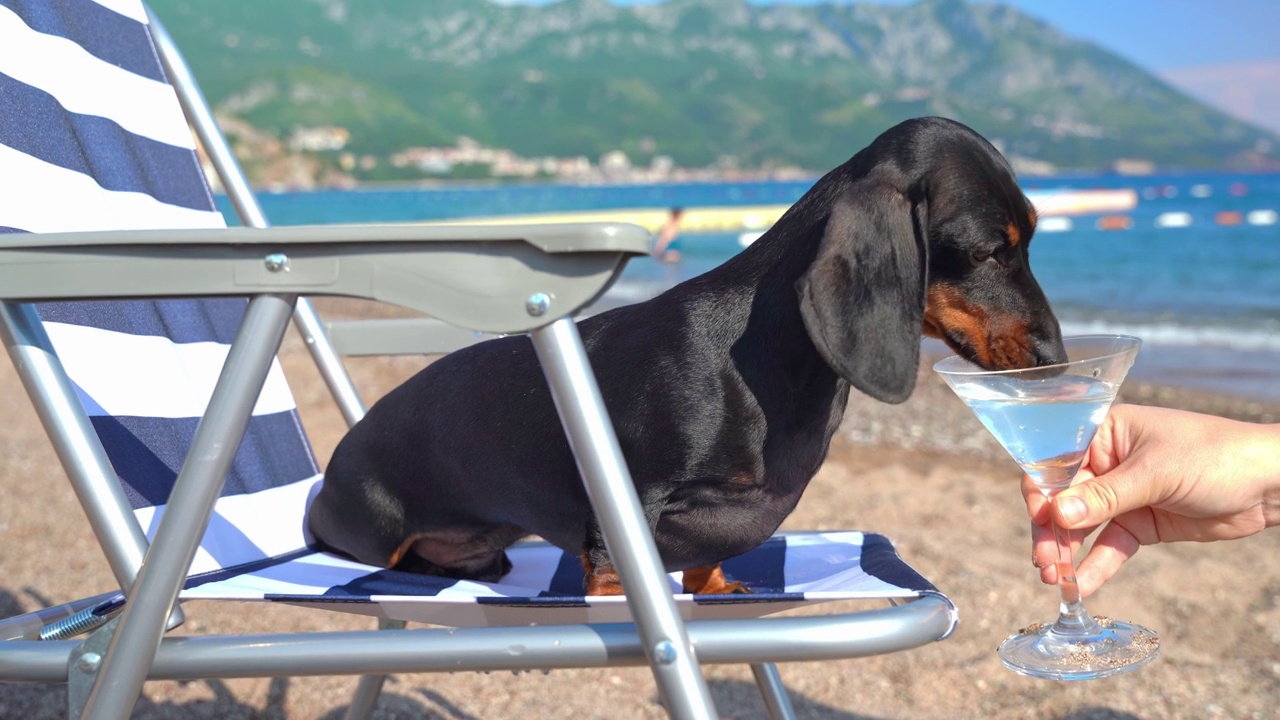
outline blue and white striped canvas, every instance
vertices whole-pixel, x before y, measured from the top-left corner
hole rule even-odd
[[[0,194],[4,215],[2,225],[11,231],[42,232],[113,229],[218,227],[222,225],[194,156],[194,143],[171,86],[166,82],[152,46],[142,3],[135,0],[3,0],[0,5],[0,93],[5,113],[0,125]]]
[[[140,0],[0,0],[0,232],[27,233],[103,230],[202,228],[225,226],[211,196],[175,92],[165,77],[151,40],[147,16]],[[246,307],[245,298],[54,303],[38,305],[39,314],[138,516],[149,530],[168,497]],[[223,493],[229,499],[320,477],[282,372],[275,364],[256,406],[244,444],[236,457]],[[218,512],[197,562],[232,565],[263,558],[263,551],[236,541],[235,523]]]
[[[157,61],[141,0],[0,0],[0,233],[221,227],[175,94]],[[629,618],[623,598],[585,598],[580,560],[544,544],[526,544],[510,551],[514,569],[498,583],[452,581],[364,566],[310,549],[305,531],[305,510],[322,480],[302,430],[291,393],[277,364],[255,406],[251,422],[191,570],[183,598],[280,601],[445,625],[617,621]],[[245,299],[50,303],[38,307],[45,326],[142,524],[152,535],[246,306]],[[818,600],[916,597],[938,591],[903,562],[883,536],[850,532],[783,535],[724,565],[727,575],[753,589],[750,595],[705,597],[677,594],[677,603],[686,618],[758,616]],[[673,573],[672,590],[679,593],[680,573]]]

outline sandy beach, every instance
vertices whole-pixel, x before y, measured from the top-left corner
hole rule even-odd
[[[1063,683],[1022,678],[1001,667],[995,648],[1014,629],[1051,618],[1057,607],[1057,589],[1040,583],[1030,557],[1029,526],[1017,488],[1019,470],[923,362],[917,391],[907,403],[893,407],[855,396],[826,463],[784,528],[875,530],[892,538],[905,558],[955,600],[962,620],[957,633],[943,642],[895,655],[837,662],[786,664],[779,668],[801,718],[1250,718],[1280,717],[1280,531],[1230,543],[1145,547],[1117,578],[1088,601],[1092,613],[1136,621],[1162,633],[1162,656],[1141,671],[1095,682]],[[110,574],[9,362],[0,363],[0,411],[5,420],[0,471],[0,617],[111,589]],[[664,718],[647,668],[617,670],[392,676],[375,718]],[[341,718],[355,683],[354,677],[147,683],[136,718]],[[194,603],[181,633],[230,633],[373,628],[369,619],[271,605],[262,607]],[[291,333],[281,356],[322,465],[345,429],[299,339]],[[1280,404],[1133,380],[1122,391],[1121,401],[1189,408],[1256,422],[1280,422]],[[722,718],[755,718],[767,716],[747,667],[711,666],[704,670]],[[0,684],[0,718],[44,719],[66,714],[62,686]],[[349,367],[369,401],[423,366],[424,358],[352,359]]]

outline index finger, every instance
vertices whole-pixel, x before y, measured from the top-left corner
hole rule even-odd
[[[1029,516],[1034,524],[1042,526],[1047,525],[1050,521],[1050,503],[1039,488],[1033,483],[1030,477],[1024,474],[1022,478],[1021,488]]]

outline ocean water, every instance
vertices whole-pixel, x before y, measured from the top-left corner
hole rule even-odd
[[[1131,376],[1280,400],[1280,224],[1273,219],[1280,210],[1280,175],[1187,174],[1144,177],[1109,176],[1026,180],[1024,187],[1035,192],[1063,188],[1133,188],[1140,197],[1136,208],[1125,213],[1132,226],[1123,230],[1099,230],[1099,216],[1075,216],[1070,230],[1049,232],[1044,221],[1031,246],[1031,265],[1067,333],[1116,332],[1141,336],[1145,342]],[[794,202],[810,187],[812,181],[612,186],[519,185],[337,191],[267,194],[260,197],[268,217],[277,225],[370,222],[404,222],[512,214],[601,209],[778,204]],[[644,257],[631,261],[613,294],[620,299],[640,300],[717,265],[743,248],[739,234],[685,234],[675,241],[683,260],[667,265]],[[231,212],[224,198],[219,198],[225,213]]]

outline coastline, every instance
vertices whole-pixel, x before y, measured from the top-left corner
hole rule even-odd
[[[914,395],[900,406],[854,396],[828,458],[784,529],[871,529],[891,537],[903,557],[953,599],[962,621],[952,638],[907,652],[839,662],[781,664],[780,671],[801,718],[1079,718],[1272,717],[1280,686],[1280,531],[1230,543],[1145,547],[1116,579],[1089,601],[1090,611],[1140,622],[1163,633],[1162,656],[1141,671],[1091,683],[1057,683],[1020,678],[1001,667],[994,648],[1011,630],[1052,616],[1057,590],[1040,584],[1029,559],[1029,536],[1014,465],[956,396],[933,373],[926,353]],[[13,499],[0,521],[0,615],[26,611],[109,588],[112,580],[73,498],[10,364],[0,364],[0,408],[10,425],[0,444],[9,462],[0,467],[0,494]],[[489,718],[526,717],[665,718],[655,698],[651,673],[643,668],[527,673],[392,675],[376,717]],[[337,718],[348,703],[356,678],[339,677],[147,683],[135,717],[184,719],[238,717]],[[268,604],[247,612],[237,604],[194,603],[180,634],[370,629],[369,619]],[[322,465],[345,429],[300,339],[291,329],[280,357]],[[1280,404],[1131,379],[1122,389],[1121,400],[1214,412],[1251,421],[1280,421]],[[704,670],[722,718],[762,717],[766,713],[746,666],[708,666]],[[62,687],[0,684],[0,717],[49,718],[66,716]],[[422,357],[352,359],[350,372],[366,398],[375,399],[422,367]]]

